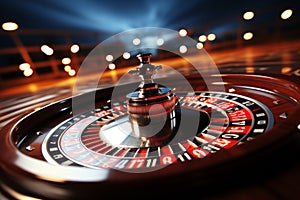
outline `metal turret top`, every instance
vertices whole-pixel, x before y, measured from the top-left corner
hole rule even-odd
[[[132,70],[129,71],[129,74],[134,75],[138,75],[142,80],[142,85],[149,83],[153,83],[153,79],[152,78],[156,71],[161,69],[163,67],[159,65],[159,66],[152,65],[150,62],[150,59],[152,56],[151,52],[146,54],[141,54],[137,55],[137,56],[141,63],[136,69]]]

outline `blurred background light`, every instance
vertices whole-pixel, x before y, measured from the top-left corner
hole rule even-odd
[[[187,46],[183,45],[182,44],[179,48],[179,52],[182,53],[186,53],[188,51]]]
[[[249,40],[253,38],[253,33],[251,32],[246,32],[246,34],[245,32],[243,36],[244,40]]]
[[[205,42],[207,39],[208,38],[204,35],[200,35],[198,38],[199,41],[201,42]]]
[[[19,65],[19,69],[23,71],[29,69],[30,69],[30,64],[28,63],[23,63]]]
[[[248,11],[244,13],[243,16],[244,19],[247,20],[253,19],[254,15],[254,12],[252,11]]]
[[[204,45],[202,44],[204,43],[198,42],[196,45],[197,50],[198,49],[202,49]]]
[[[158,46],[162,46],[164,43],[164,39],[160,38],[157,39],[157,44]]]
[[[106,57],[106,61],[110,62],[113,61],[114,57],[112,55],[108,54]]]
[[[179,36],[183,37],[187,36],[187,30],[185,29],[180,29],[179,32]]]
[[[80,48],[79,46],[80,45],[74,44],[70,47],[70,51],[73,53],[77,53],[78,52]]]
[[[62,64],[67,65],[71,63],[71,59],[67,57],[66,57],[62,59]]]
[[[108,67],[110,70],[114,70],[116,67],[114,63],[110,63],[108,66]]]
[[[75,76],[76,72],[74,69],[72,69],[68,72],[69,76]]]
[[[137,44],[138,46],[141,42],[139,38],[134,38],[136,39],[133,39],[132,43],[137,46]]]
[[[124,60],[125,59],[129,59],[131,56],[129,52],[124,52],[123,55]]]
[[[114,65],[118,66],[118,70],[134,63],[126,60],[133,58],[137,52],[129,48],[137,48],[141,50],[150,46],[154,48],[150,50],[155,56],[160,56],[161,46],[168,47],[173,40],[172,36],[158,33],[152,37],[139,35],[139,27],[162,27],[168,29],[175,30],[175,35],[184,41],[189,37],[196,41],[192,48],[184,42],[178,42],[173,46],[181,53],[191,52],[195,49],[204,49],[209,52],[214,52],[225,49],[238,49],[249,45],[277,43],[295,40],[299,40],[300,30],[299,9],[295,0],[257,1],[236,1],[220,2],[205,0],[194,0],[184,3],[180,1],[159,1],[154,3],[150,0],[140,1],[121,1],[113,2],[76,0],[76,4],[63,1],[14,0],[14,2],[2,1],[1,5],[2,31],[0,35],[0,56],[1,70],[0,79],[15,84],[23,75],[17,67],[21,68],[20,62],[30,63],[31,67],[22,67],[24,72],[26,68],[32,68],[34,72],[34,79],[22,79],[26,81],[36,81],[54,78],[66,77],[65,67],[68,72],[73,69],[78,70],[84,59],[95,46],[110,37],[124,31],[137,30],[131,37],[118,38],[116,43],[107,47],[108,51],[104,52],[101,58],[107,60],[105,66],[114,61]],[[116,48],[125,48],[120,51],[120,56],[113,53]],[[65,57],[70,57],[69,60],[61,61]],[[242,42],[245,40],[251,40],[251,42]],[[125,59],[115,59],[120,57]],[[47,55],[52,57],[43,56]]]
[[[64,71],[69,72],[71,70],[71,66],[70,65],[67,65],[64,67]]]
[[[285,20],[291,17],[293,13],[294,12],[290,9],[288,9],[284,11],[281,13],[281,18]]]
[[[49,55],[47,56],[53,55],[54,51],[52,48],[47,45],[42,45],[41,47],[41,51],[47,55]]]
[[[216,39],[216,35],[212,33],[208,35],[207,38],[209,41],[214,41]]]
[[[33,70],[30,68],[27,69],[23,71],[24,76],[28,77],[32,75],[33,74]]]
[[[6,31],[14,31],[18,29],[18,24],[14,22],[6,22],[2,24],[2,29]]]

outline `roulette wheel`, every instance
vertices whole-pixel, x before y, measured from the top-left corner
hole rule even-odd
[[[274,74],[272,76],[236,73],[226,73],[216,74],[206,77],[191,73],[183,79],[162,77],[154,80],[153,76],[163,70],[161,65],[155,65],[150,62],[151,53],[138,54],[140,63],[136,68],[129,71],[130,76],[139,77],[142,81],[103,88],[70,97],[53,103],[13,121],[3,128],[3,132],[0,136],[1,189],[4,195],[14,199],[29,197],[33,199],[83,199],[88,197],[107,198],[117,197],[121,198],[166,197],[182,194],[186,196],[195,195],[204,198],[235,197],[239,198],[243,196],[243,185],[260,180],[258,187],[265,187],[260,183],[279,169],[280,162],[285,162],[284,158],[278,161],[278,157],[285,156],[292,152],[291,147],[297,144],[300,131],[299,113],[300,109],[300,92],[299,83]],[[252,186],[246,191],[255,197],[268,197],[267,193],[261,194]],[[91,98],[95,105],[90,107]],[[234,195],[227,194],[233,191]]]

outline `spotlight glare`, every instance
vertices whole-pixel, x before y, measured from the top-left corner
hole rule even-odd
[[[2,29],[6,31],[14,31],[18,29],[18,24],[17,24],[14,22],[6,22],[2,24]]]
[[[293,12],[291,9],[286,9],[288,10],[283,11],[281,15],[281,17],[284,21],[285,20],[291,17]]]

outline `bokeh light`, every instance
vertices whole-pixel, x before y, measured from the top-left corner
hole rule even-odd
[[[253,38],[253,33],[251,32],[246,32],[243,36],[244,40],[249,40]]]
[[[202,44],[204,43],[198,42],[196,45],[197,50],[198,49],[202,49],[204,45]]]
[[[164,43],[164,39],[160,38],[158,39],[157,40],[157,44],[158,46],[162,46]]]
[[[125,59],[129,59],[131,56],[129,52],[124,52],[123,55],[124,60]]]
[[[62,64],[67,65],[71,63],[71,59],[67,57],[66,57],[62,59]]]
[[[24,76],[28,77],[32,75],[33,74],[33,70],[30,68],[27,69],[23,71],[25,72],[23,72]]]
[[[216,35],[212,33],[208,35],[207,38],[209,41],[214,41],[216,39]]]
[[[281,17],[284,21],[285,20],[291,17],[293,13],[294,12],[290,9],[288,9],[284,11],[281,13]]]
[[[138,46],[141,42],[139,38],[135,38],[134,40],[133,38],[133,44],[137,46],[137,44]]]
[[[19,69],[23,71],[26,70],[30,69],[30,64],[28,63],[23,63],[19,65]]]
[[[244,19],[247,20],[253,19],[254,15],[254,12],[252,11],[248,11],[244,13],[243,16]]]
[[[52,48],[47,45],[42,45],[41,47],[41,51],[47,55],[49,55],[47,56],[53,55],[54,51]]]
[[[68,72],[69,76],[74,76],[76,73],[77,72],[73,69],[72,69]]]
[[[187,36],[187,30],[185,29],[180,29],[179,32],[179,36],[183,37]]]
[[[198,37],[198,40],[201,42],[205,42],[207,39],[208,38],[204,35],[202,35]]]
[[[78,52],[80,48],[79,45],[75,44],[73,44],[70,49],[71,52],[73,53],[77,53]]]
[[[2,29],[6,31],[14,31],[18,29],[18,24],[14,22],[6,22],[2,24]]]
[[[114,63],[110,63],[108,66],[108,67],[110,70],[114,70],[116,67]]]
[[[71,70],[71,66],[70,65],[67,65],[64,67],[64,71],[69,72]]]
[[[182,53],[186,53],[188,49],[187,48],[185,45],[181,45],[179,48],[179,52]]]
[[[106,56],[106,60],[109,62],[113,61],[114,57],[113,56],[109,54],[109,55]]]

